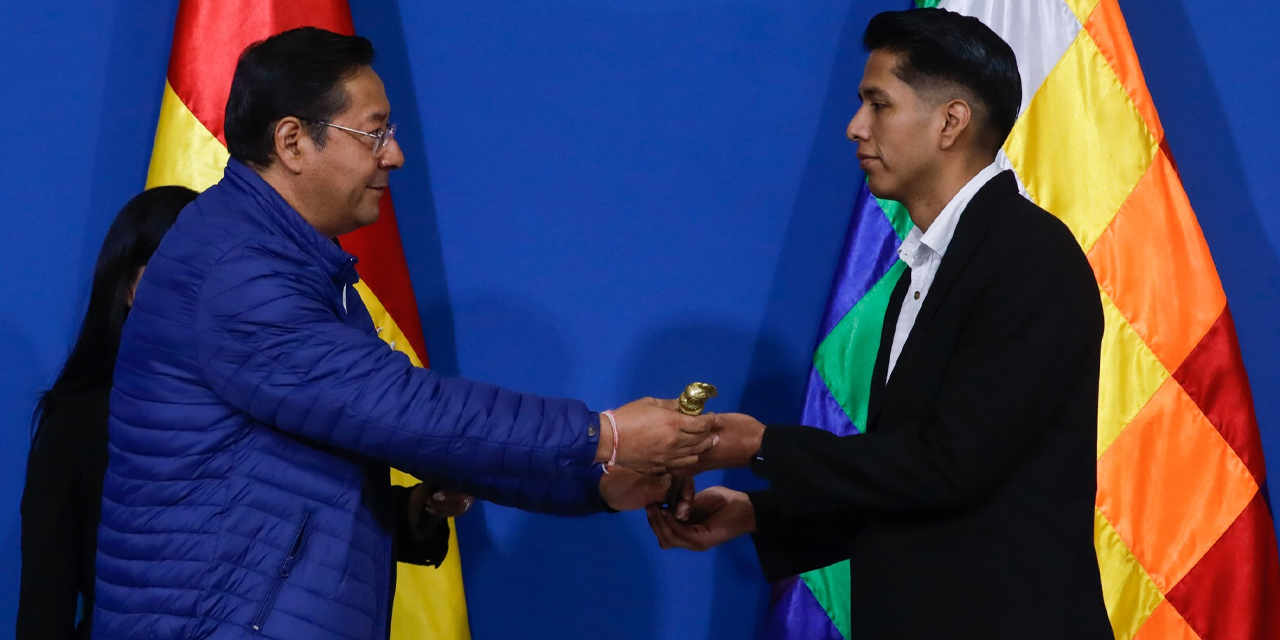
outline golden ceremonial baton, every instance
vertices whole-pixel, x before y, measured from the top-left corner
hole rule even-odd
[[[707,383],[693,382],[686,387],[677,400],[679,411],[685,415],[698,416],[702,414],[707,400],[716,396],[717,390],[715,386]],[[673,476],[671,486],[667,494],[664,508],[673,512],[681,499],[686,480],[685,478]]]

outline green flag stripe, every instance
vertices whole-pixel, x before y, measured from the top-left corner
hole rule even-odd
[[[814,355],[814,366],[835,399],[858,430],[865,433],[870,386],[884,320],[884,313],[894,286],[905,268],[904,262],[898,261],[854,306],[819,345]]]
[[[800,578],[803,580],[842,636],[847,639],[851,637],[851,621],[849,604],[851,600],[849,566],[848,560],[819,569],[801,574]]]
[[[905,266],[900,260],[850,309],[815,352],[814,366],[836,400],[858,430],[865,432],[871,379],[883,326],[884,313],[893,289]],[[851,638],[850,591],[849,562],[842,562],[805,573],[800,576],[843,638]],[[900,242],[911,229],[912,223],[905,208],[898,202],[876,198]]]
[[[903,241],[913,225],[905,206],[896,201],[877,198],[877,201],[880,207],[885,214],[889,222],[894,229],[899,241]]]

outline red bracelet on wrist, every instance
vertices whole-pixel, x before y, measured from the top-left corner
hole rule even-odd
[[[611,426],[613,438],[612,443],[612,451],[609,461],[603,465],[604,473],[609,474],[616,464],[619,438],[616,419],[612,410],[606,410],[600,414],[607,418]]]

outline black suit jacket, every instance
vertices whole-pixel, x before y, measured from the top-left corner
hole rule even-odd
[[[767,427],[756,471],[770,480],[771,489],[750,494],[757,516],[756,550],[770,580],[850,559],[853,639],[1038,639],[1089,640],[1113,637],[1104,606],[1093,538],[1098,387],[1103,318],[1099,293],[1088,260],[1064,224],[1020,195],[1012,172],[1001,173],[980,189],[964,212],[888,384],[884,382],[896,318],[910,283],[909,270],[896,285],[887,313],[874,374],[866,435],[841,437],[813,427]]]

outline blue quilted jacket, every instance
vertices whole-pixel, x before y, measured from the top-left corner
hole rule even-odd
[[[221,180],[185,209],[147,267],[124,331],[110,403],[110,446],[100,527],[93,637],[98,639],[181,638],[379,639],[388,637],[393,573],[389,464],[427,481],[520,509],[570,515],[599,511],[598,417],[578,401],[545,398],[460,379],[442,379],[384,344],[354,289],[356,260],[310,226],[258,175],[233,159]]]

